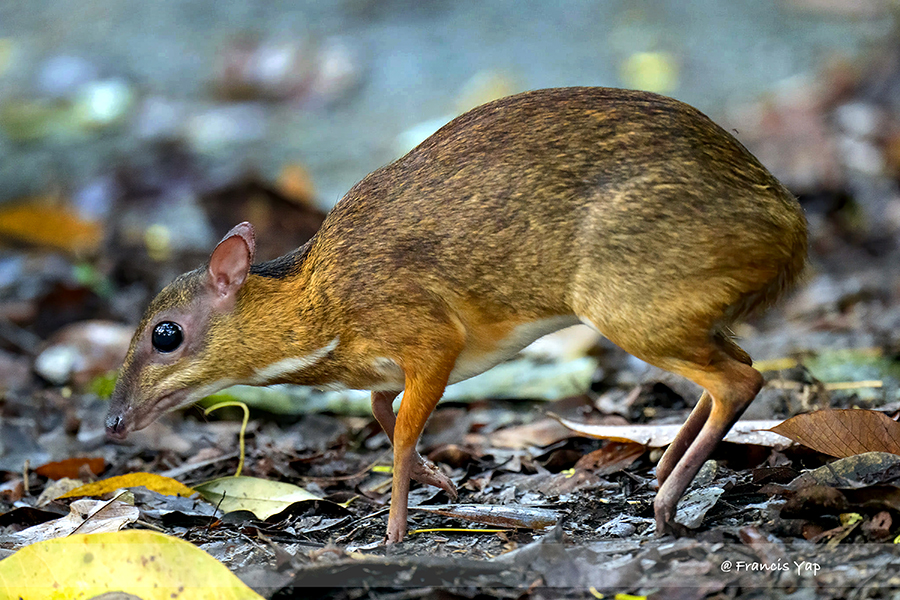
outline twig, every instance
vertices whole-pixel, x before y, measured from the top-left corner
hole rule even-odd
[[[161,476],[175,478],[195,470],[220,462],[226,461],[239,456],[239,451],[234,451],[234,452],[222,455],[217,457],[194,463],[184,464],[180,466],[160,473]]]
[[[383,458],[389,453],[385,451],[374,460],[362,469],[353,474],[341,476],[303,477],[302,480],[315,482],[326,481],[338,481],[351,480],[363,476],[368,472],[373,469],[373,467],[383,460]]]

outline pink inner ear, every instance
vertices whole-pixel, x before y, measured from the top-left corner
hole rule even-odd
[[[246,280],[252,261],[251,250],[244,236],[237,234],[225,238],[216,248],[211,255],[209,265],[209,273],[213,284],[217,292],[221,295],[234,295]]]
[[[233,236],[240,236],[244,241],[249,249],[250,259],[250,263],[252,264],[255,254],[255,234],[253,226],[249,222],[244,221],[232,228],[225,236],[222,240],[223,242]]]

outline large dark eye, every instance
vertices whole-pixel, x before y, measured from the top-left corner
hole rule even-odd
[[[156,325],[152,333],[152,345],[158,351],[164,353],[168,353],[177,349],[181,344],[183,340],[183,331],[180,325],[174,322],[166,321]]]

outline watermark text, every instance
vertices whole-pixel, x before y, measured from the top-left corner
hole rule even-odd
[[[722,572],[782,572],[795,570],[798,576],[804,575],[816,577],[821,567],[818,563],[807,561],[780,560],[771,562],[763,562],[739,560],[726,560],[721,563],[720,568]]]

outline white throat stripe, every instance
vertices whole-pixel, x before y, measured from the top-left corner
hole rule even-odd
[[[280,360],[261,369],[256,370],[252,382],[258,384],[263,384],[289,374],[298,372],[313,366],[339,346],[339,337],[336,337],[325,346],[314,351],[306,356],[287,358]]]

